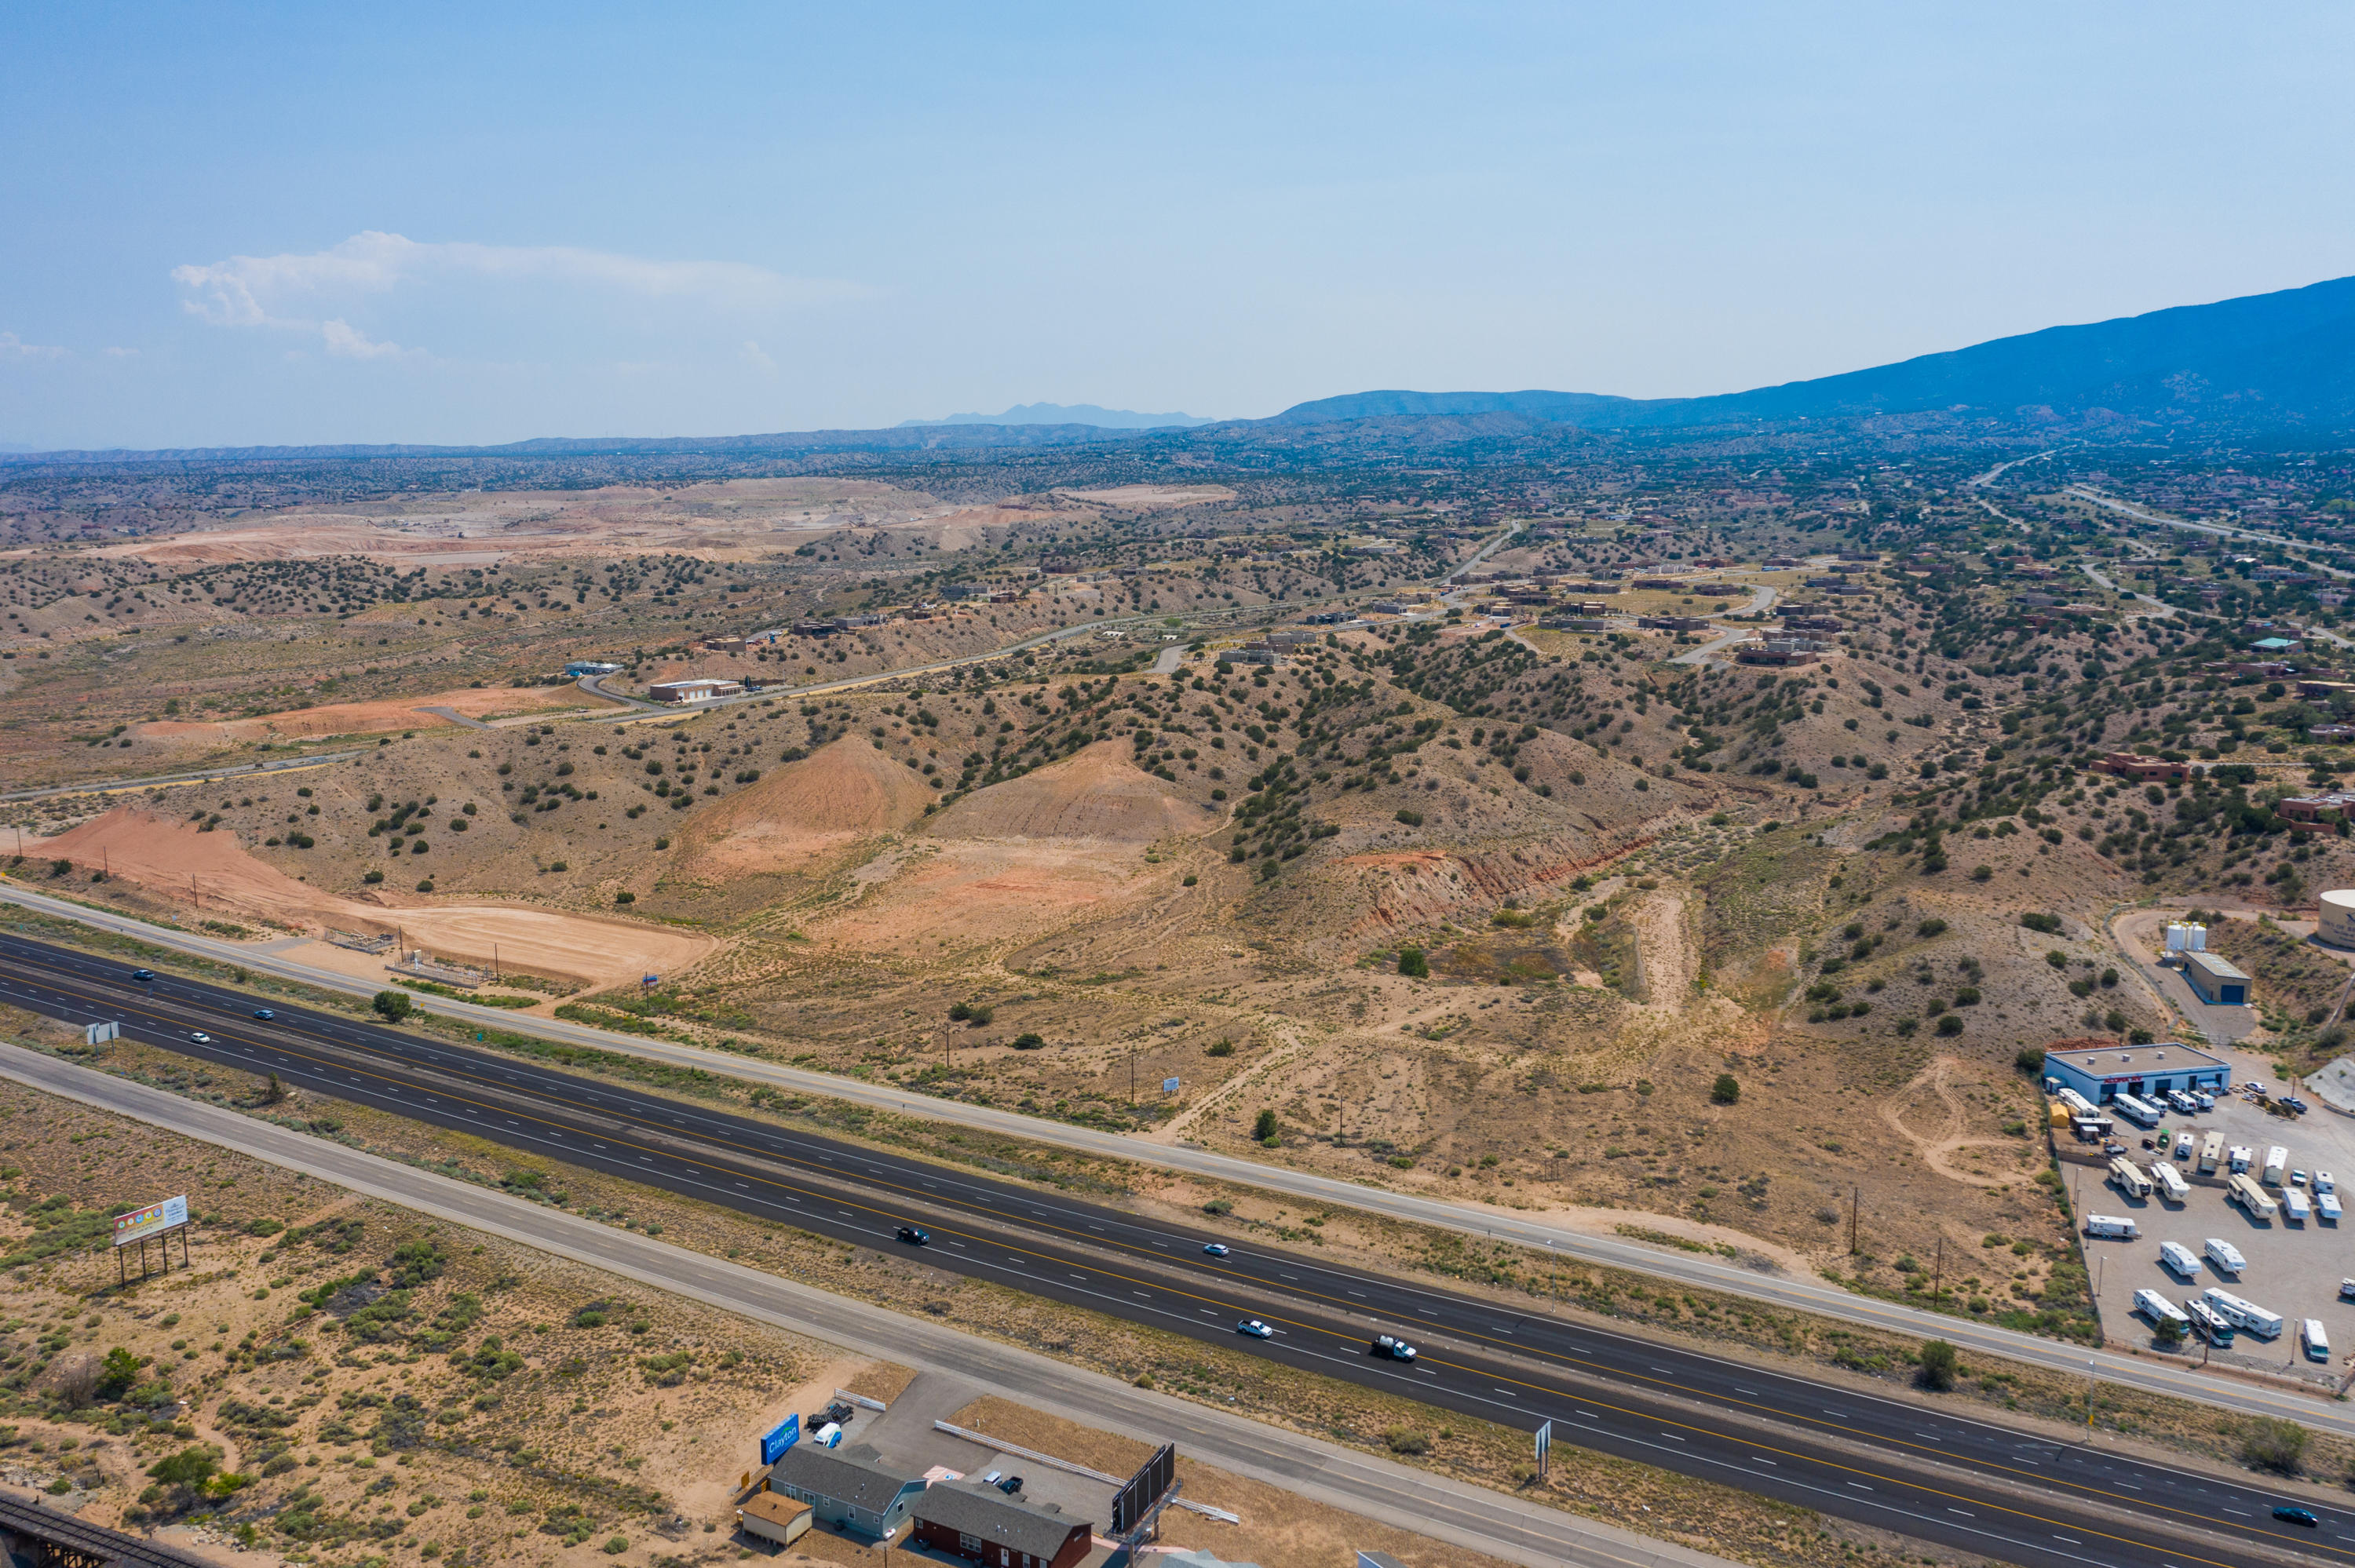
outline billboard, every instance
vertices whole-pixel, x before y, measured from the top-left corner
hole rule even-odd
[[[1174,1485],[1175,1445],[1165,1443],[1117,1492],[1113,1503],[1108,1533],[1115,1538],[1125,1534],[1136,1526]]]
[[[799,1441],[801,1436],[799,1414],[787,1415],[783,1422],[762,1437],[760,1446],[761,1462],[763,1466],[773,1465]]]
[[[113,1221],[113,1245],[119,1247],[188,1224],[187,1199],[180,1194],[133,1212],[116,1216]]]

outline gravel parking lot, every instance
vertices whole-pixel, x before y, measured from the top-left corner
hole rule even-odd
[[[2111,1340],[2151,1349],[2153,1325],[2133,1312],[2134,1291],[2151,1287],[2179,1306],[2211,1287],[2223,1288],[2286,1319],[2283,1334],[2269,1342],[2242,1332],[2232,1350],[2213,1353],[2214,1361],[2335,1383],[2355,1347],[2355,1302],[2338,1298],[2339,1281],[2355,1274],[2355,1215],[2336,1227],[2316,1216],[2301,1226],[2280,1215],[2269,1224],[2254,1220],[2226,1198],[2222,1177],[2200,1178],[2188,1159],[2177,1166],[2193,1186],[2183,1203],[2126,1197],[2101,1167],[2063,1161],[2075,1213],[2132,1216],[2141,1234],[2134,1242],[2085,1237],[2085,1258],[2094,1270],[2102,1323]],[[2167,1139],[2190,1129],[2196,1141],[2212,1128],[2254,1150],[2253,1175],[2271,1145],[2285,1146],[2293,1170],[2333,1172],[2341,1201],[2355,1211],[2355,1121],[2318,1106],[2301,1118],[2276,1117],[2236,1095],[2220,1098],[2214,1112],[2162,1122]],[[2159,1262],[2158,1244],[2172,1240],[2198,1254],[2209,1237],[2222,1237],[2242,1252],[2248,1266],[2237,1282],[2203,1261],[2199,1278],[2176,1277]],[[2307,1359],[2298,1341],[2298,1321],[2311,1316],[2325,1324],[2336,1366]],[[2147,1170],[2159,1156],[2141,1144],[2160,1135],[2120,1119],[2116,1138]],[[2190,1339],[2184,1350],[2196,1361],[2204,1347]]]

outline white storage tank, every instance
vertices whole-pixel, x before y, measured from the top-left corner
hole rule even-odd
[[[2204,925],[2183,922],[2169,923],[2166,932],[2166,951],[2169,954],[2179,954],[2189,951],[2205,951],[2206,928]],[[2355,915],[2355,905],[2350,905],[2350,915]]]
[[[2325,891],[2319,895],[2318,937],[2320,941],[2336,947],[2355,948],[2355,890]]]

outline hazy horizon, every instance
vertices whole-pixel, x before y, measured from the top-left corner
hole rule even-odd
[[[832,10],[406,12],[399,24],[267,5],[208,16],[22,11],[0,22],[16,88],[0,116],[11,226],[0,237],[0,447],[67,448],[501,442],[543,436],[683,435],[873,427],[1040,401],[1246,418],[1366,388],[1551,389],[1653,398],[1730,391],[1855,369],[2026,331],[2296,286],[2354,270],[2348,128],[2329,91],[2355,23],[2317,5],[2228,18],[2191,8],[1981,9],[1955,25],[1825,5],[1763,16],[1726,5],[1661,16],[1509,5],[1134,16],[1043,6],[884,19]]]

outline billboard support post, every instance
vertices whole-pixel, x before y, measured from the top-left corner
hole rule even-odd
[[[1111,1510],[1107,1535],[1126,1544],[1133,1558],[1135,1547],[1153,1537],[1160,1510],[1176,1497],[1181,1487],[1175,1475],[1175,1444],[1164,1444],[1115,1494]]]

